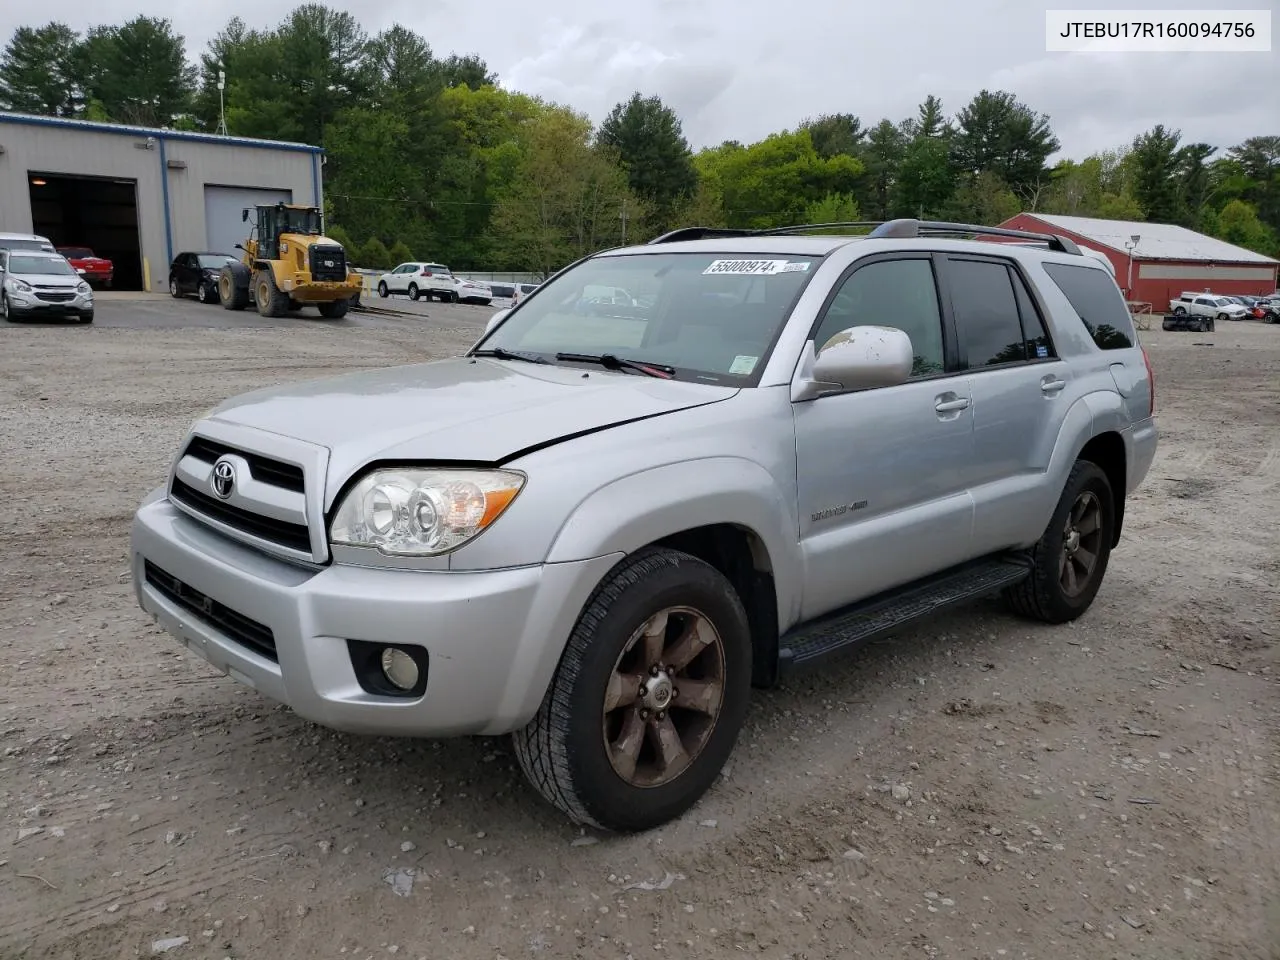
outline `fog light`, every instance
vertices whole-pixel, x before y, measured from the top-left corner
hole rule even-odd
[[[419,669],[413,658],[403,651],[395,648],[388,647],[383,650],[381,656],[381,666],[384,674],[389,682],[396,687],[404,691],[412,690],[419,682]]]

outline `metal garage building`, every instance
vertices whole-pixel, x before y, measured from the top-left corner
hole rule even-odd
[[[1266,295],[1276,292],[1280,261],[1179,226],[1145,222],[1118,221],[1023,212],[999,225],[1037,232],[1062,234],[1078,243],[1098,250],[1107,256],[1115,268],[1117,281],[1130,301],[1150,303],[1157,312],[1167,310],[1169,301],[1185,291],[1208,291],[1223,295]]]
[[[0,231],[32,232],[49,237],[57,245],[86,246],[115,262],[115,288],[160,291],[167,289],[168,266],[175,254],[189,249],[231,253],[247,234],[240,212],[245,206],[282,201],[321,206],[323,149],[309,145],[52,118],[0,112]]]

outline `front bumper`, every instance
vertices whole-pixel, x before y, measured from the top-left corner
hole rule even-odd
[[[227,539],[177,510],[158,490],[136,513],[131,535],[131,557],[137,602],[169,633],[216,668],[317,723],[348,732],[416,737],[505,733],[525,725],[536,712],[573,625],[591,592],[620,554],[576,562],[468,573],[364,568],[335,564],[317,570],[279,561]],[[384,644],[419,644],[430,656],[425,694],[415,699],[372,694],[361,687],[347,643],[347,639]],[[243,644],[218,625],[227,615],[207,616],[175,601],[169,592],[147,579],[147,562],[242,618],[248,618],[269,629],[274,639],[275,660]]]
[[[78,294],[70,301],[51,302],[41,299],[33,294],[25,294],[7,290],[10,311],[12,315],[19,317],[83,317],[94,311],[93,296]]]

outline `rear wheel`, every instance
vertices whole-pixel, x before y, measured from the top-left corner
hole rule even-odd
[[[1064,623],[1078,618],[1090,607],[1104,578],[1114,537],[1116,511],[1113,491],[1105,472],[1091,461],[1078,460],[1072,468],[1058,505],[1046,530],[1031,552],[1033,567],[1031,576],[1005,591],[1006,600],[1017,614],[1048,623]]]
[[[646,830],[672,820],[693,805],[714,782],[734,746],[748,706],[751,675],[751,643],[746,614],[734,587],[716,570],[697,558],[676,551],[647,549],[624,560],[597,589],[580,616],[536,717],[513,737],[516,756],[525,775],[542,796],[576,822],[619,831]]]
[[[1174,315],[1179,316],[1185,316],[1187,312],[1185,308],[1181,306],[1174,308]]]
[[[377,287],[377,292],[380,298],[387,298],[389,295],[388,287],[385,281],[380,281]]]
[[[182,296],[179,283],[175,276],[171,276],[169,279],[169,292],[171,297],[176,298],[181,298]]]
[[[1217,320],[1225,322],[1234,318],[1226,313],[1221,313],[1217,316]],[[1243,318],[1240,316],[1235,316],[1234,319],[1238,320]]]
[[[350,307],[350,300],[339,300],[341,301],[325,302],[317,305],[321,316],[327,318],[340,318],[346,315]]]
[[[288,312],[290,300],[289,296],[277,288],[272,272],[266,268],[258,271],[254,281],[254,291],[257,309],[261,316],[276,318],[285,316]]]

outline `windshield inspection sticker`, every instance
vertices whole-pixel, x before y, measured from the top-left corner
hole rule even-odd
[[[758,357],[739,355],[734,360],[729,369],[729,373],[737,375],[749,375],[753,370],[758,361]]]
[[[703,275],[772,275],[783,271],[788,265],[788,261],[782,260],[767,259],[765,260],[715,260],[703,271]]]

